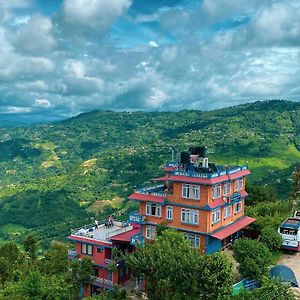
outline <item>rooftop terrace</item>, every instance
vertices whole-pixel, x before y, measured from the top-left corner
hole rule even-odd
[[[86,225],[80,228],[75,229],[71,230],[71,235],[74,236],[87,238],[105,242],[110,243],[112,238],[117,235],[130,231],[131,231],[135,228],[131,225],[128,225],[126,222],[116,221],[113,222],[113,226],[107,226],[107,223],[107,221],[99,222],[99,224],[97,227],[96,224]]]

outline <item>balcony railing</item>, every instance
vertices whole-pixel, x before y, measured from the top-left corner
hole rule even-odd
[[[76,250],[68,250],[68,256],[71,258],[76,258],[78,255]]]
[[[165,189],[164,185],[155,185],[157,186],[148,187],[137,190],[137,193],[144,194],[148,194],[158,196],[163,196],[165,195],[164,190]]]
[[[97,277],[96,279],[95,277],[94,284],[96,284],[102,287],[111,289],[112,287],[113,289],[113,281],[111,280],[106,279]]]

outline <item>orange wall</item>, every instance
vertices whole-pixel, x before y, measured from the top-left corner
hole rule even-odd
[[[194,205],[200,206],[204,206],[207,204],[208,198],[208,186],[200,186],[200,200],[189,199],[185,198],[182,197],[182,187],[183,183],[174,182],[173,185],[173,194],[171,194],[167,195],[167,199],[171,202],[174,202],[179,204]]]

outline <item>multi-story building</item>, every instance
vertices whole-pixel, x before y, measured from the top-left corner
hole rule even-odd
[[[245,191],[246,178],[250,173],[246,166],[218,166],[213,163],[209,163],[208,159],[204,157],[204,149],[197,147],[187,152],[183,152],[179,162],[167,164],[164,168],[165,176],[152,180],[160,184],[135,191],[128,199],[139,201],[139,211],[130,214],[128,222],[121,222],[113,221],[113,226],[109,220],[73,230],[68,239],[76,243],[76,249],[69,252],[69,258],[74,259],[91,258],[95,267],[95,281],[84,289],[84,296],[96,295],[99,289],[106,289],[111,290],[116,286],[123,284],[129,280],[131,276],[130,269],[125,265],[124,260],[113,257],[113,247],[120,251],[130,253],[135,250],[136,243],[142,243],[146,240],[151,240],[155,238],[155,226],[161,223],[184,233],[186,238],[191,242],[192,246],[197,248],[204,254],[209,254],[218,251],[241,236],[243,228],[256,221],[252,218],[244,215],[245,196],[249,195]],[[112,271],[109,267],[113,261],[117,268]]]
[[[94,264],[95,275],[95,279],[93,283],[85,287],[82,292],[83,296],[90,296],[96,294],[102,290],[100,289],[112,290],[115,286],[122,285],[130,279],[131,275],[131,271],[125,264],[122,258],[113,257],[113,248],[117,248],[120,252],[132,252],[135,248],[134,243],[135,245],[134,237],[140,234],[140,229],[139,225],[122,222],[114,221],[110,223],[107,220],[102,222],[95,222],[95,224],[89,225],[73,230],[71,235],[67,238],[71,241],[75,243],[75,250],[69,251],[69,259],[81,259],[88,256]],[[117,268],[110,268],[113,264]]]
[[[205,150],[201,147],[196,147],[187,152],[182,152],[179,162],[167,164],[164,168],[165,176],[152,180],[161,184],[153,187],[140,189],[131,195],[128,199],[139,201],[139,211],[129,219],[142,225],[142,239],[150,240],[155,238],[155,226],[163,222],[168,226],[184,233],[186,238],[191,242],[192,246],[199,248],[203,254],[209,254],[218,251],[241,236],[243,227],[244,228],[256,220],[244,215],[245,199],[248,195],[245,189],[246,178],[250,173],[246,166],[218,166],[208,161],[204,156]]]

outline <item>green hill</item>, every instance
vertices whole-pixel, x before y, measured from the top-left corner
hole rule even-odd
[[[171,158],[171,149],[178,151],[184,150],[191,145],[203,144],[207,146],[210,159],[220,163],[248,164],[253,173],[251,180],[274,185],[279,191],[282,198],[286,197],[290,187],[290,176],[294,168],[300,161],[300,103],[273,100],[248,104],[207,112],[188,110],[177,112],[131,112],[93,111],[64,121],[47,125],[39,125],[26,127],[0,128],[0,237],[17,239],[23,234],[32,230],[37,232],[46,242],[52,238],[67,235],[70,227],[86,222],[99,208],[107,212],[122,208],[126,211],[133,204],[119,200],[129,195],[135,185],[140,185],[150,178],[162,174],[158,167]]]

